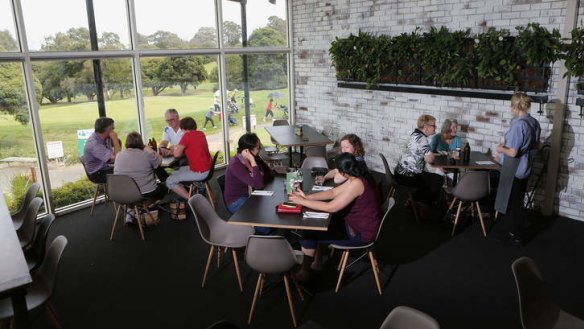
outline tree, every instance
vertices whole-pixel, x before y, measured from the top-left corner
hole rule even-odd
[[[109,32],[103,32],[101,37],[98,39],[99,49],[108,50],[121,50],[126,49],[120,40],[120,36],[115,33]]]
[[[148,44],[153,46],[158,49],[180,49],[185,47],[185,42],[176,34],[171,32],[159,30],[153,34],[148,37]]]
[[[223,24],[223,42],[224,46],[228,46],[232,47],[236,46],[241,45],[242,30],[240,25],[234,22],[230,21],[225,21]]]
[[[249,80],[251,89],[277,89],[287,87],[287,63],[285,55],[279,54],[273,55],[254,55],[249,57]],[[287,43],[279,32],[273,28],[269,27],[255,29],[249,39],[249,45],[253,47],[283,46]]]
[[[0,112],[3,112],[13,116],[15,120],[23,124],[29,123],[29,115],[27,105],[27,98],[24,89],[24,84],[21,65],[17,63],[0,63]],[[35,77],[34,85],[37,96],[41,96],[41,86],[38,80]]]
[[[283,39],[286,40],[287,38],[287,32],[288,28],[286,20],[280,18],[276,16],[270,16],[268,19],[268,23],[266,26],[274,29],[279,32]]]
[[[215,27],[201,27],[189,42],[190,46],[194,48],[216,48],[218,44],[217,39],[217,35]]]
[[[53,36],[46,37],[43,44],[41,46],[42,51],[75,51],[90,50],[89,32],[87,28],[81,27],[83,28],[71,28],[64,33],[60,31]]]
[[[263,28],[259,28],[253,31],[253,32],[249,38],[249,43],[248,41],[249,46],[257,47],[278,46],[286,46],[286,41],[279,31],[271,27],[265,27]]]
[[[172,85],[168,82],[160,79],[158,74],[160,66],[163,60],[162,58],[155,57],[151,58],[146,58],[142,59],[141,63],[142,71],[142,78],[144,86],[151,88],[153,96],[157,96],[166,88]]]
[[[192,85],[196,89],[199,83],[205,81],[207,77],[207,73],[199,57],[189,56],[187,57],[168,57],[163,60],[158,70],[158,77],[163,81],[167,81],[174,85],[177,84],[181,87],[181,95],[185,95],[189,85]]]
[[[239,89],[243,89],[242,84],[243,79],[242,77],[243,67],[243,63],[241,55],[229,55],[225,57],[226,68],[227,86],[228,90]],[[210,81],[214,83],[218,83],[218,68],[216,67],[211,70],[210,76]]]
[[[0,51],[12,51],[17,50],[19,49],[17,41],[14,39],[8,30],[0,30]]]
[[[133,85],[132,72],[132,68],[128,59],[109,59],[101,61],[102,73],[103,71],[104,90],[106,90],[106,95],[108,100],[111,99],[111,91],[116,90],[120,92],[120,98],[124,99],[124,94],[132,89]]]

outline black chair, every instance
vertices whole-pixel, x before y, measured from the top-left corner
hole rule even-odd
[[[222,174],[218,176],[216,180],[218,185],[220,189],[220,197],[225,208],[227,207],[227,206],[224,199],[225,181],[225,174]]]
[[[37,226],[38,226],[37,216],[39,212],[40,208],[44,202],[40,197],[35,197],[30,203],[26,210],[21,228],[17,232],[20,244],[23,250],[27,250],[30,249],[35,239],[38,230]]]
[[[384,166],[385,172],[386,183],[385,184],[387,191],[388,195],[395,198],[395,193],[405,192],[407,198],[406,202],[410,204],[416,220],[419,221],[419,217],[414,196],[417,189],[416,187],[404,185],[399,184],[395,179],[391,171],[387,160],[385,156],[381,153],[378,154],[382,160]]]
[[[84,156],[81,156],[80,159],[87,177],[92,183],[96,184],[96,188],[94,194],[92,206],[90,213],[90,215],[93,215],[96,202],[100,190],[103,190],[104,196],[107,203],[108,198],[107,191],[107,183],[103,183],[92,180],[91,177],[87,171],[87,169],[84,160]]]
[[[25,195],[24,199],[20,205],[19,209],[16,213],[11,216],[13,221],[14,229],[18,231],[22,225],[27,208],[30,203],[37,195],[41,185],[35,182],[30,185]]]
[[[197,183],[204,184],[206,193],[209,200],[213,208],[215,209],[215,197],[209,181],[213,178],[215,167],[217,160],[220,151],[217,151],[213,158],[212,164],[207,176],[203,180],[197,181],[189,181],[179,182],[183,185],[188,186],[189,193],[189,197],[193,196],[193,192],[197,190]]]
[[[34,271],[41,266],[44,260],[46,246],[49,230],[54,221],[55,217],[53,214],[48,214],[43,218],[39,221],[38,230],[36,237],[33,243],[29,249],[25,251],[24,255],[30,272]]]

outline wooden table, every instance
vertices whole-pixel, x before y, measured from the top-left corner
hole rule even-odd
[[[273,181],[266,185],[264,190],[276,191],[272,196],[262,196],[252,195],[240,209],[230,217],[228,223],[236,225],[270,227],[275,228],[292,229],[326,231],[328,228],[332,214],[327,219],[303,218],[302,214],[288,214],[276,212],[276,206],[280,203],[288,200],[285,188],[285,177],[281,176],[276,176]],[[312,188],[314,180],[310,173],[310,169],[303,169],[303,181],[302,186],[305,193],[313,193]]]
[[[2,192],[0,190],[0,298],[4,298],[11,297],[15,316],[16,328],[30,328],[30,323],[28,318],[28,314],[25,297],[26,289],[32,282],[28,267],[15,230],[12,221],[10,214],[5,202]]]
[[[295,126],[267,126],[265,128],[277,144],[281,146],[288,147],[289,151],[289,166],[292,167],[292,147],[299,146],[300,148],[301,160],[304,146],[324,146],[328,144],[332,144],[334,142],[308,125],[302,125],[302,136],[295,135]]]
[[[501,166],[491,157],[477,151],[471,151],[470,161],[465,163],[462,159],[453,161],[449,159],[449,156],[445,155],[436,156],[434,161],[431,165],[434,167],[446,169],[456,169],[477,170],[500,170]],[[492,164],[487,165],[483,165],[476,163],[481,161],[491,161]],[[453,181],[455,185],[457,181],[458,170],[455,170]]]

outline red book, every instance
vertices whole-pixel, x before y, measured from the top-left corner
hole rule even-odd
[[[285,203],[279,203],[277,207],[277,212],[280,213],[289,213],[300,214],[302,211],[302,207],[301,205],[297,205],[293,206],[284,204]]]

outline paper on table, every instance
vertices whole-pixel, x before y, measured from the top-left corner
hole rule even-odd
[[[322,219],[326,219],[328,218],[330,214],[329,213],[313,212],[309,211],[305,211],[303,214],[303,218],[313,218]]]
[[[262,190],[256,190],[252,192],[252,195],[265,196],[272,196],[274,193],[274,191]]]
[[[315,185],[312,187],[312,191],[325,191],[333,188],[334,187],[328,186],[323,186]]]
[[[495,163],[491,161],[490,161],[476,161],[476,164],[479,165],[491,165]]]

